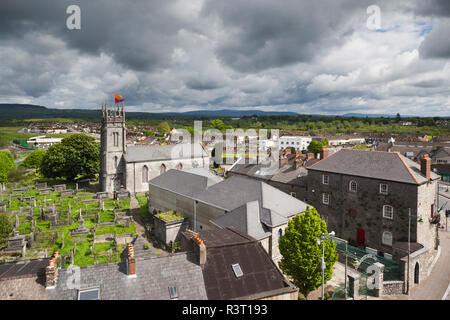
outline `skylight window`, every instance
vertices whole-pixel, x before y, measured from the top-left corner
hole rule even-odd
[[[173,299],[178,298],[178,294],[177,287],[175,286],[170,286],[169,289],[169,293],[170,299]]]
[[[78,295],[78,300],[99,300],[100,298],[100,292],[99,288],[91,288],[93,289],[89,289],[79,290]]]
[[[239,264],[234,264],[233,263],[232,268],[234,272],[236,277],[238,278],[243,276],[243,273],[241,268]]]

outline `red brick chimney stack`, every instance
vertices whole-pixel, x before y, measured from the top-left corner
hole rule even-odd
[[[130,242],[127,246],[128,258],[127,256],[128,268],[128,275],[131,276],[135,276],[136,274],[135,270],[136,262],[134,255],[134,249],[132,244]]]
[[[426,177],[427,180],[430,180],[431,174],[431,160],[428,155],[429,154],[426,154],[422,157],[421,162],[421,170],[422,174]]]
[[[192,238],[192,239],[194,242],[194,251],[197,255],[199,260],[199,265],[202,266],[206,263],[206,257],[207,259],[206,252],[206,247],[203,241],[198,235],[194,235]]]
[[[55,288],[57,281],[58,272],[57,263],[56,261],[58,257],[58,251],[55,251],[52,256],[49,260],[49,265],[46,267],[45,272],[46,282],[45,284],[46,288]]]
[[[328,156],[328,147],[326,146],[322,146],[322,148],[320,152],[320,159],[322,160],[327,158]]]

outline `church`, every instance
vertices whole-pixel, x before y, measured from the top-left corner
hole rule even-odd
[[[132,194],[141,194],[148,191],[148,181],[171,169],[176,169],[181,170],[195,168],[202,168],[209,169],[209,156],[201,144],[195,144],[187,143],[171,145],[126,145],[126,136],[125,113],[123,104],[117,105],[110,110],[106,104],[102,104],[100,171],[99,179],[100,187],[103,192],[113,193],[125,189]]]

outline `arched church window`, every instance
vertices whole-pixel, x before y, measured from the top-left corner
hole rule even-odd
[[[142,169],[142,181],[143,183],[148,182],[148,168],[145,164]]]
[[[166,171],[166,167],[165,164],[162,164],[160,167],[160,174],[162,174]]]
[[[114,158],[114,167],[117,168],[118,166],[118,158],[116,155]]]

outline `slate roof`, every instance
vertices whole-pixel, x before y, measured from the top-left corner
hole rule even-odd
[[[399,182],[411,184],[421,184],[426,182],[426,179],[420,171],[420,165],[417,163],[395,152],[368,151],[349,149],[343,149],[335,153],[309,167],[308,170],[312,170],[343,174]],[[431,172],[431,179],[438,179],[439,176]]]
[[[48,259],[37,259],[35,260],[24,260],[16,262],[10,263],[6,263],[0,264],[0,281],[10,279],[15,279],[29,277],[37,276],[45,274],[45,269],[48,265]]]
[[[156,161],[165,160],[184,159],[194,157],[194,158],[203,157],[209,157],[208,153],[204,149],[201,145],[195,146],[191,144],[177,144],[175,145],[167,145],[163,146],[157,145],[143,145],[127,146],[126,150],[126,154],[124,156],[126,162],[133,162]]]
[[[179,253],[170,256],[153,258],[144,260],[136,259],[136,277],[129,277],[126,273],[126,262],[93,265],[80,268],[80,289],[99,287],[102,300],[169,300],[169,286],[176,286],[179,294],[178,299],[183,300],[187,299],[192,300],[207,299],[201,267],[196,264],[197,258],[193,252]],[[67,288],[68,279],[71,275],[70,269],[60,269],[56,288],[46,290],[53,300],[77,300],[78,290]]]
[[[263,298],[271,295],[292,292],[298,290],[294,285],[287,281],[280,271],[259,242],[247,237],[232,229],[214,229],[216,230],[201,231],[198,236],[203,239],[206,247],[206,262],[203,268],[203,273],[207,295],[209,300],[248,299]],[[233,271],[231,265],[236,263],[240,265],[243,273],[242,277],[237,278]]]
[[[222,209],[228,213],[211,221],[215,225],[222,227],[233,226],[253,237],[260,239],[265,237],[269,227],[277,226],[287,222],[289,218],[306,210],[307,204],[261,181],[241,176],[232,176],[220,182],[208,186],[206,177],[177,170],[170,170],[149,181],[151,185],[165,189]]]
[[[0,300],[47,300],[49,298],[44,286],[45,280],[45,269],[48,264],[48,259],[38,259],[36,260],[28,260],[11,263],[6,263],[0,264]]]

